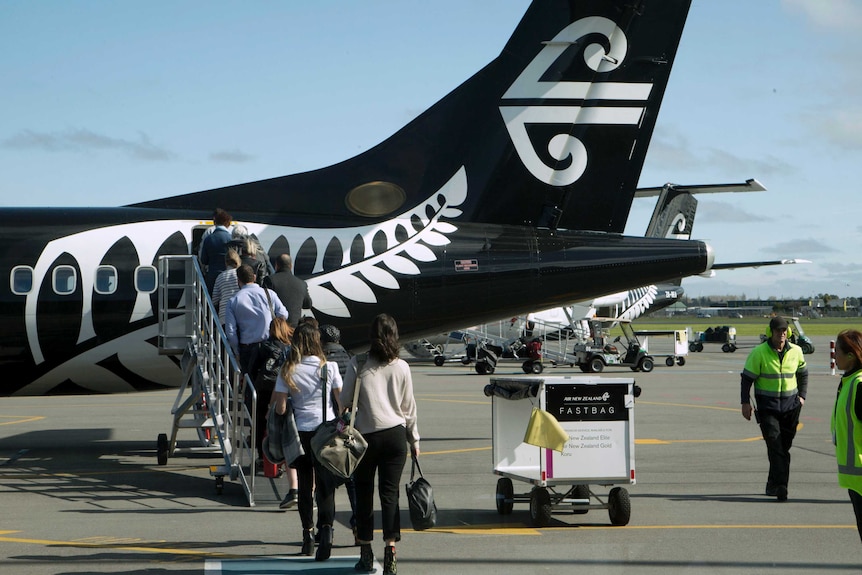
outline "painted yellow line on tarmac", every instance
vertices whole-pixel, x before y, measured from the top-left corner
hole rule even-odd
[[[644,438],[635,440],[635,445],[663,445],[685,443],[733,443],[752,442],[762,440],[761,436],[739,439],[690,439],[670,440],[652,439]]]
[[[764,529],[768,530],[775,529],[850,529],[857,530],[856,525],[791,525],[757,524],[748,525],[742,524],[735,524],[733,525],[669,525],[615,526],[611,525],[601,526],[580,526],[576,525],[561,527],[544,528],[541,530],[569,530],[573,529],[582,530],[677,530],[682,529],[697,530],[720,529]]]
[[[492,450],[490,446],[486,447],[468,448],[448,450],[434,451],[421,451],[421,455],[439,455],[444,454],[463,453],[481,451],[485,451]]]
[[[639,399],[636,401],[636,405],[650,405],[665,406],[682,407],[707,409],[738,412],[741,410],[738,406],[734,408],[728,407],[713,406],[696,404],[671,403],[667,402],[661,402],[643,401]]]
[[[0,419],[12,419],[13,421],[0,422],[0,426],[7,425],[13,425],[17,424],[28,423],[45,419],[45,416],[8,416],[0,415]]]
[[[110,549],[158,554],[168,554],[192,556],[227,558],[234,558],[245,557],[241,555],[233,555],[220,552],[210,552],[197,549],[185,549],[166,546],[162,547],[157,546],[168,542],[164,541],[147,542],[143,540],[136,540],[128,539],[118,540],[110,538],[88,538],[83,540],[69,541],[22,538],[0,536],[0,542],[17,543],[51,546],[59,546],[94,549]],[[139,543],[143,545],[132,545],[127,543]],[[217,546],[218,542],[212,545]]]
[[[429,402],[448,403],[471,404],[484,405],[490,406],[492,402],[488,401],[465,400],[443,399],[435,399],[421,396],[417,396],[416,399],[423,401]]]

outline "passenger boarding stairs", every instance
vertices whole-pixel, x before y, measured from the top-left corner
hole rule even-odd
[[[210,474],[216,478],[216,491],[221,493],[225,476],[241,483],[250,506],[254,506],[254,474],[255,419],[257,395],[250,379],[241,373],[238,360],[231,350],[208,291],[196,257],[171,255],[159,257],[158,314],[158,348],[160,354],[181,356],[180,363],[184,379],[172,408],[172,427],[170,435],[161,433],[158,438],[158,464],[165,465],[171,456],[206,453],[223,458],[223,463],[210,466]],[[179,447],[177,434],[184,429],[196,430],[200,445],[193,447]]]

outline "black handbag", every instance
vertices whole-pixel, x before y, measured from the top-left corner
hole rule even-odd
[[[310,444],[313,455],[321,464],[327,470],[337,479],[342,481],[351,477],[356,467],[364,455],[367,448],[367,442],[353,425],[354,421],[355,407],[358,395],[360,382],[357,377],[354,393],[354,410],[351,411],[348,425],[340,416],[330,421],[324,421],[315,431],[310,440]],[[327,384],[327,372],[325,364],[322,369],[323,401],[323,407],[324,419],[326,414],[326,398],[329,394]]]
[[[424,477],[416,457],[412,456],[411,476],[410,481],[405,485],[408,502],[410,518],[414,530],[420,531],[432,528],[436,526],[437,509],[431,485]],[[414,480],[414,476],[417,468],[420,476]]]

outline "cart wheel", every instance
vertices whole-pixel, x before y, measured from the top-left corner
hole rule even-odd
[[[674,363],[674,361],[673,357],[667,357],[665,361],[666,366],[671,367],[673,367]]]
[[[475,371],[480,375],[485,375],[489,373],[488,368],[489,367],[487,363],[483,362],[477,362],[475,366]]]
[[[157,442],[157,461],[158,465],[166,465],[168,461],[169,453],[169,446],[168,439],[166,434],[163,433],[158,435]]]
[[[468,365],[471,363],[471,359],[470,358],[465,356],[460,359],[462,365]]]
[[[730,350],[731,352],[735,352],[737,350],[737,346],[734,344],[730,344]]]
[[[585,373],[589,373],[589,366],[585,364],[578,364],[578,366],[581,371]]]
[[[530,513],[532,524],[537,527],[545,527],[550,523],[551,517],[551,502],[550,495],[547,489],[543,487],[534,487],[530,494]]]
[[[702,352],[704,348],[703,344],[699,342],[696,345],[696,352]]]
[[[690,343],[689,346],[689,351],[691,352],[695,352],[696,350],[696,344],[694,343]]]
[[[725,343],[726,344],[723,344],[721,348],[722,352],[727,353],[731,352],[729,344]]]
[[[803,354],[810,354],[814,352],[814,346],[811,344],[807,342],[802,342],[800,346],[802,348]]]
[[[217,476],[215,479],[215,486],[216,494],[220,496],[223,492],[224,486],[224,476]]]
[[[496,507],[499,514],[504,515],[512,514],[514,499],[513,483],[510,478],[503,477],[498,479],[496,491]]]
[[[677,360],[677,364],[680,366],[684,366],[686,362],[686,359],[683,357],[678,357]]]
[[[533,374],[541,374],[543,371],[543,366],[542,362],[537,361],[533,361],[531,366],[531,370]]]
[[[614,487],[610,492],[608,498],[608,511],[610,520],[613,525],[623,526],[628,524],[631,516],[631,505],[629,495],[626,489],[619,487]]]
[[[439,367],[444,365],[446,357],[439,355],[434,357],[434,365]]]
[[[649,357],[644,357],[641,361],[639,366],[642,371],[647,373],[652,371],[654,367],[654,363],[653,359]]]
[[[591,496],[590,494],[589,485],[575,485],[572,492],[572,497],[575,499],[585,499],[589,500]],[[589,509],[576,509],[572,510],[574,514],[584,514],[588,513]]]
[[[527,374],[531,372],[532,370],[531,361],[527,361],[522,364],[522,371]]]
[[[590,365],[590,371],[596,373],[602,372],[604,367],[604,363],[601,358],[596,357],[591,360]]]

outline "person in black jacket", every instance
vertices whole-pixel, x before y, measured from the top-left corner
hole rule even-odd
[[[292,273],[291,268],[291,258],[289,254],[282,254],[274,259],[275,273],[266,278],[265,285],[275,291],[288,311],[288,321],[293,328],[297,326],[301,316],[301,310],[310,308],[312,303],[306,282]]]

